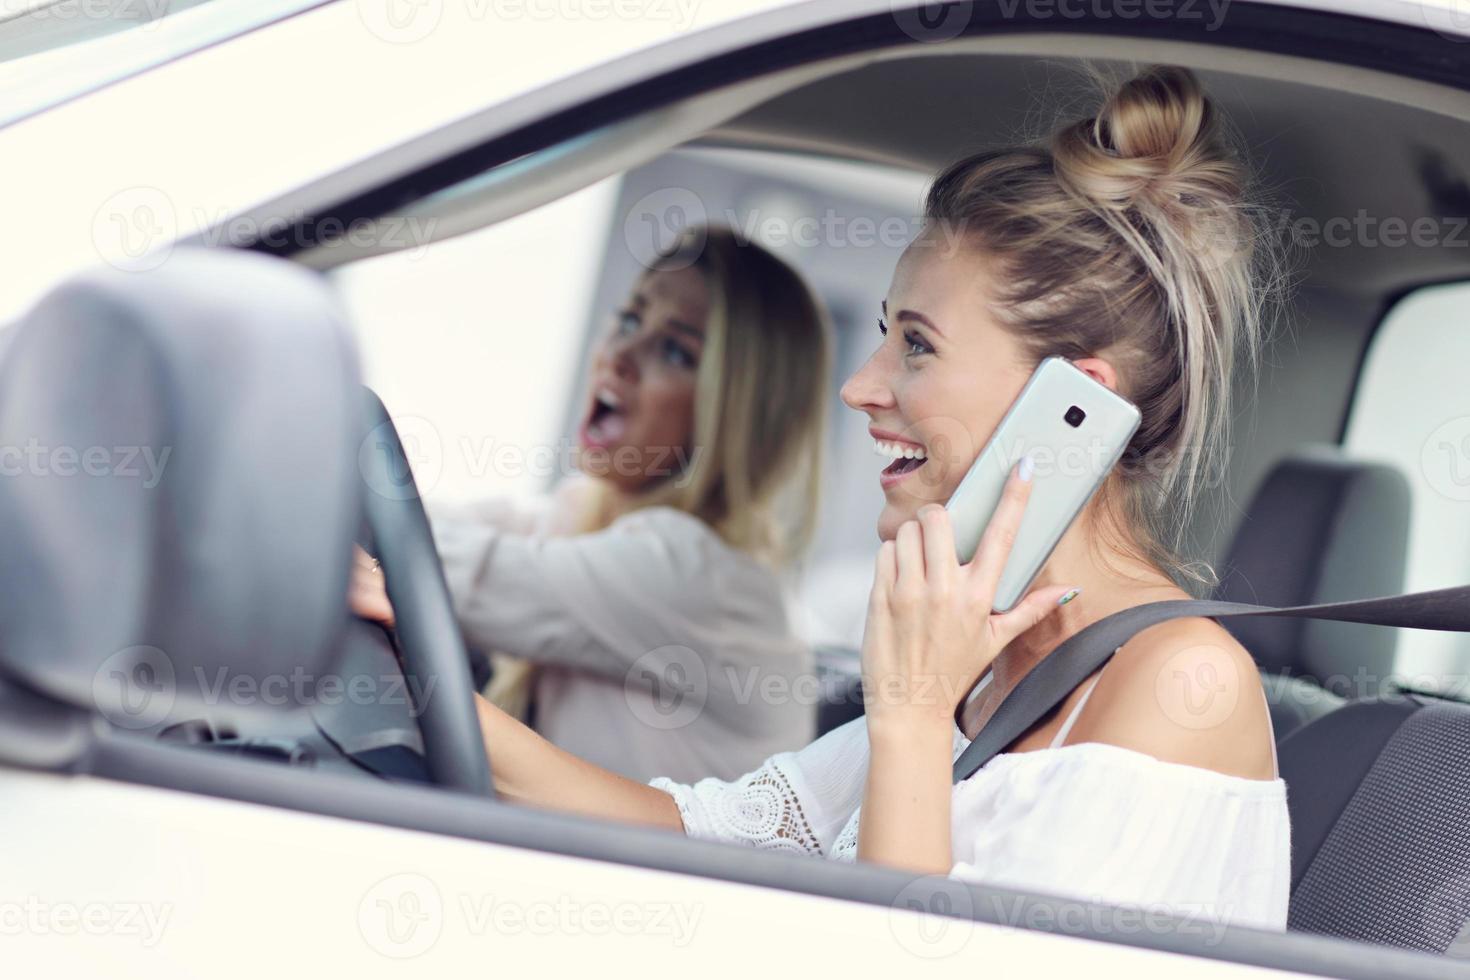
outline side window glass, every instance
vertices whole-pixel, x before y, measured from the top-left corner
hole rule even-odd
[[[1470,282],[1419,289],[1393,306],[1370,345],[1351,413],[1344,446],[1355,455],[1395,463],[1411,483],[1412,509],[1405,590],[1426,590],[1470,582],[1470,392],[1464,373],[1470,361]],[[1399,638],[1396,672],[1417,687],[1444,690],[1464,689],[1470,657],[1470,634],[1403,629]]]

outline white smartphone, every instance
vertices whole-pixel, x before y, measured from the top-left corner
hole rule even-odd
[[[1140,413],[1133,404],[1060,356],[1043,359],[947,503],[961,563],[970,562],[1000,498],[1008,475],[1025,454],[1031,453],[1036,466],[1032,491],[993,601],[994,612],[1007,612],[1019,602],[1060,539],[1117,462],[1140,423]]]

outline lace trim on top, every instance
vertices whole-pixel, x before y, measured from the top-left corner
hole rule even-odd
[[[713,779],[702,780],[690,787],[662,778],[651,781],[651,785],[673,796],[686,830],[691,836],[737,842],[760,848],[821,856],[823,852],[819,841],[788,778],[772,760],[733,784]]]
[[[855,861],[858,847],[860,809],[854,812],[835,842],[832,851],[832,859],[844,861]]]

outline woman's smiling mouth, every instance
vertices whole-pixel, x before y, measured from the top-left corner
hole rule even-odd
[[[874,439],[875,452],[882,456],[893,458],[893,462],[880,473],[880,483],[885,491],[898,483],[922,467],[928,461],[927,452],[922,445],[902,439],[883,431],[869,429]]]

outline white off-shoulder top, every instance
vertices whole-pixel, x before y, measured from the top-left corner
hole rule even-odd
[[[1254,780],[1161,760],[1140,752],[1102,743],[1064,744],[1091,691],[1090,687],[1047,750],[998,754],[952,790],[953,877],[1109,905],[1137,907],[1222,923],[1285,930],[1290,880],[1290,832],[1284,780]],[[802,750],[772,756],[754,771],[730,783],[710,778],[686,786],[661,777],[650,784],[672,795],[689,836],[849,861],[856,858],[860,806],[870,756],[865,720],[861,717],[821,737]],[[956,759],[970,741],[955,727],[952,753]]]

